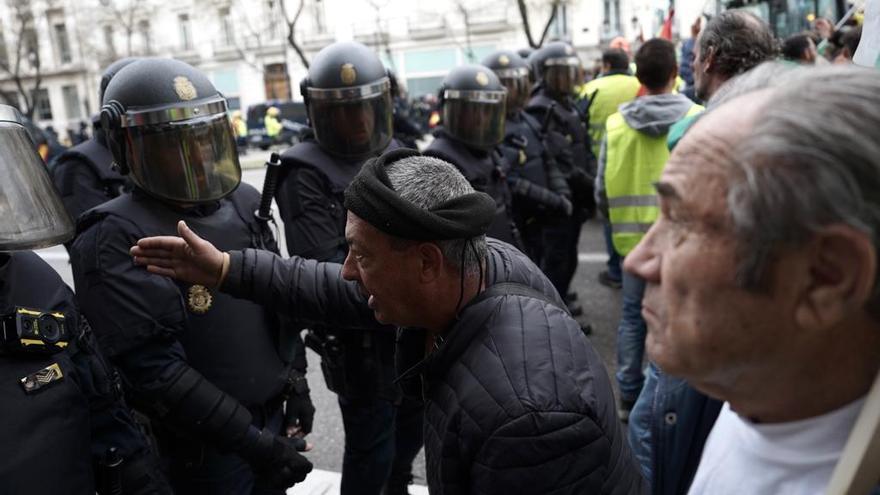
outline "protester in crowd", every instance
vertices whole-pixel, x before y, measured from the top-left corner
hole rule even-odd
[[[620,107],[620,111],[607,118],[605,138],[600,156],[596,187],[599,207],[609,220],[615,251],[625,257],[641,239],[659,213],[651,184],[658,179],[669,155],[666,143],[666,135],[670,126],[686,116],[695,114],[703,109],[683,95],[673,92],[677,74],[677,65],[674,45],[665,39],[655,38],[644,43],[636,53],[637,81],[647,89],[648,94]],[[617,379],[621,397],[619,414],[625,422],[643,386],[642,360],[646,329],[641,313],[641,301],[644,290],[644,281],[624,272],[621,317],[617,335]]]
[[[588,99],[588,123],[594,154],[598,157],[605,134],[605,126],[607,118],[618,110],[619,106],[634,99],[639,91],[641,85],[638,79],[629,72],[630,61],[627,52],[621,49],[609,48],[602,53],[602,75],[586,85],[579,97]],[[603,227],[606,244],[606,250],[609,256],[606,270],[601,271],[598,276],[599,283],[608,287],[618,289],[622,286],[621,258],[611,241],[611,229],[606,217],[603,221]]]
[[[645,383],[629,419],[631,445],[647,478],[652,481],[654,493],[679,493],[688,486],[696,468],[693,452],[699,453],[715,417],[720,409],[720,403],[695,390],[682,380],[667,376],[650,362],[645,375]],[[695,88],[704,100],[721,91],[731,78],[775,57],[776,45],[768,25],[753,15],[743,11],[727,11],[708,22],[697,43],[695,57]],[[671,128],[667,136],[667,143],[671,150],[700,114],[682,119]],[[730,39],[737,40],[738,44],[730,44]],[[667,418],[682,418],[671,421]]]
[[[788,61],[809,65],[815,64],[818,57],[818,52],[814,41],[810,33],[798,33],[787,38],[783,41],[781,49],[781,54],[784,59]]]
[[[880,112],[880,76],[874,70],[834,67],[802,72],[781,87],[739,96],[705,115],[676,147],[657,186],[662,215],[625,262],[625,268],[648,282],[642,309],[649,327],[647,349],[651,358],[666,372],[680,377],[724,404],[706,443],[689,494],[734,494],[823,493],[867,392],[880,368],[880,327],[877,300],[878,230],[880,226]],[[833,114],[835,126],[826,122]]]
[[[348,256],[342,266],[293,257],[286,261],[268,252],[251,250],[222,253],[180,223],[181,237],[143,239],[132,250],[136,263],[149,265],[149,271],[211,286],[287,310],[293,319],[354,327],[375,327],[379,322],[398,324],[398,364],[406,390],[425,397],[425,435],[428,487],[432,493],[530,494],[641,493],[643,480],[632,458],[614,408],[611,386],[602,363],[546,277],[525,256],[508,245],[484,236],[495,215],[495,200],[475,191],[451,164],[407,150],[396,150],[366,164],[346,192]]]

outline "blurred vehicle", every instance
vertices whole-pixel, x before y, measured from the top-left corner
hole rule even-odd
[[[720,0],[717,5],[724,9],[742,8],[749,11],[768,22],[777,37],[782,38],[810,29],[813,21],[820,16],[835,22],[842,18],[847,11],[850,2],[843,0],[803,0],[793,1],[763,0]],[[714,14],[707,12],[709,18]]]
[[[303,102],[283,101],[274,100],[252,105],[248,108],[247,113],[248,145],[264,150],[275,144],[293,145],[300,140],[303,135],[308,129],[306,108]],[[268,107],[277,107],[280,111],[279,118],[283,127],[279,135],[272,139],[267,135],[264,120]]]

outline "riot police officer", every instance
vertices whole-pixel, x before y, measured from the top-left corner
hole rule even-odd
[[[411,106],[407,101],[405,91],[400,85],[397,77],[392,71],[388,71],[393,107],[393,123],[394,139],[407,148],[418,150],[417,141],[424,137],[424,133],[418,125],[410,118]]]
[[[496,216],[486,235],[515,245],[521,249],[521,243],[512,215],[512,195],[506,177],[509,165],[494,148],[501,142],[504,136],[506,90],[492,70],[482,65],[466,65],[452,69],[444,79],[439,92],[439,97],[442,114],[442,126],[434,131],[434,139],[425,151],[425,155],[437,157],[455,165],[476,190],[489,194],[496,202]]]
[[[325,261],[341,263],[346,257],[344,191],[367,159],[400,146],[392,137],[392,106],[389,77],[377,55],[361,43],[341,42],[326,47],[316,55],[301,86],[313,133],[281,155],[282,173],[275,196],[284,224],[289,254]],[[383,332],[355,331],[315,327],[307,335],[307,343],[321,355],[321,365],[328,388],[337,393],[345,430],[345,444],[341,492],[345,494],[378,494],[386,484],[386,493],[404,493],[411,477],[411,464],[422,444],[421,405],[404,402],[394,380],[394,330],[389,327]]]
[[[53,181],[69,214],[75,219],[84,212],[121,194],[126,182],[125,177],[112,167],[112,155],[107,147],[104,132],[100,127],[99,119],[95,118],[93,124],[93,137],[62,152],[52,163],[50,167]],[[138,58],[125,58],[116,61],[107,67],[102,75],[99,94],[99,101],[103,100],[103,95],[109,82],[117,72]]]
[[[101,355],[88,323],[79,314],[72,293],[55,271],[30,249],[54,245],[71,238],[75,229],[39,158],[15,109],[0,105],[0,225],[0,407],[0,448],[4,462],[0,463],[0,493],[54,494],[119,493],[172,493],[156,459],[122,398],[117,375]]]
[[[530,95],[529,64],[514,52],[502,50],[492,53],[483,60],[483,64],[493,70],[507,91],[507,105],[504,140],[498,145],[498,149],[509,166],[507,177],[513,196],[513,211],[515,221],[521,235],[526,252],[543,271],[556,261],[544,255],[545,229],[547,221],[571,215],[570,191],[564,177],[559,170],[552,156],[545,148],[541,123],[522,109]]]
[[[301,343],[293,356],[279,350],[278,343],[285,326],[279,316],[258,305],[224,295],[207,286],[179,284],[131,266],[127,251],[140,236],[172,234],[182,218],[203,236],[229,248],[257,247],[278,250],[270,230],[254,216],[259,200],[259,192],[241,182],[241,172],[223,98],[203,73],[182,62],[170,59],[147,58],[132,63],[118,72],[106,89],[100,120],[116,165],[134,184],[133,190],[95,208],[80,217],[71,255],[78,299],[84,313],[92,320],[100,344],[120,369],[134,405],[148,415],[162,454],[169,464],[171,482],[176,492],[207,494],[281,493],[311,471],[311,464],[296,451],[305,447],[305,440],[284,436],[282,405],[284,401],[295,431],[310,432],[313,412],[304,375],[305,359]]]
[[[555,154],[555,159],[570,186],[574,208],[573,216],[550,225],[552,243],[547,245],[548,255],[557,262],[551,265],[550,270],[545,272],[560,294],[566,298],[573,315],[582,314],[582,308],[573,301],[575,294],[568,291],[578,263],[578,245],[582,223],[595,214],[595,201],[593,197],[593,180],[596,170],[596,159],[591,150],[590,140],[585,124],[585,118],[576,107],[573,96],[580,68],[580,62],[572,47],[564,42],[552,42],[532,53],[530,59],[537,82],[525,110],[541,122],[547,133],[547,145]]]

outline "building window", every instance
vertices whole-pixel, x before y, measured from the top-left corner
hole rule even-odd
[[[603,24],[605,31],[605,36],[610,38],[621,34],[620,15],[620,0],[603,0]]]
[[[65,112],[67,119],[79,119],[83,117],[82,110],[78,93],[78,88],[74,85],[62,86],[62,91],[65,108]]]
[[[408,51],[404,53],[404,62],[407,73],[417,72],[440,71],[444,72],[458,65],[456,49],[450,48],[448,49],[418,50],[414,51]]]
[[[39,120],[49,120],[53,119],[52,111],[48,91],[46,88],[40,88],[35,94],[34,98],[35,112],[36,118]]]
[[[235,43],[234,31],[230,14],[230,10],[229,7],[223,7],[219,9],[218,14],[220,22],[221,33],[221,40],[224,46],[233,46]]]
[[[62,23],[54,25],[55,42],[56,42],[59,59],[62,64],[70,63],[72,59],[68,35],[66,25]]]
[[[39,49],[39,45],[36,30],[33,28],[26,28],[22,35],[25,45],[25,53],[31,68],[36,69],[40,64]]]
[[[287,72],[286,64],[269,64],[265,66],[264,79],[264,84],[266,99],[291,100],[291,94],[289,76]]]
[[[408,97],[412,99],[419,98],[426,95],[436,95],[443,81],[444,76],[438,76],[434,77],[423,77],[407,78],[406,82],[406,86]]]
[[[180,14],[178,17],[180,33],[180,45],[183,50],[192,50],[193,46],[192,33],[190,19],[188,14]]]
[[[141,20],[138,24],[138,30],[141,38],[141,42],[143,47],[144,53],[148,54],[152,52],[152,47],[151,28],[149,20]]]
[[[240,109],[240,89],[237,71],[234,69],[224,69],[213,72],[212,77],[213,86],[227,99],[227,105],[230,110],[236,110]]]
[[[108,25],[103,26],[103,35],[105,47],[107,52],[111,57],[115,58],[116,52],[114,42],[114,37],[113,26],[108,24]]]

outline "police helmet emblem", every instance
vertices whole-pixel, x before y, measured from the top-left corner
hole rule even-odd
[[[190,310],[195,313],[200,314],[204,314],[211,308],[213,301],[213,297],[210,291],[205,286],[196,284],[191,286],[188,291],[187,303]]]
[[[173,79],[175,91],[181,100],[187,101],[195,99],[198,96],[196,88],[188,78],[184,76],[178,76]]]
[[[353,64],[349,63],[346,63],[342,65],[340,72],[340,78],[343,83],[347,85],[353,84],[357,77],[357,73],[355,68]]]
[[[573,50],[571,46],[566,45],[565,48],[565,52],[567,55],[571,55],[573,52]]]
[[[487,86],[489,83],[489,79],[486,73],[485,73],[481,71],[476,74],[475,79],[477,83],[481,86]]]
[[[505,55],[500,55],[498,60],[499,64],[503,66],[507,66],[510,62],[510,58]]]

